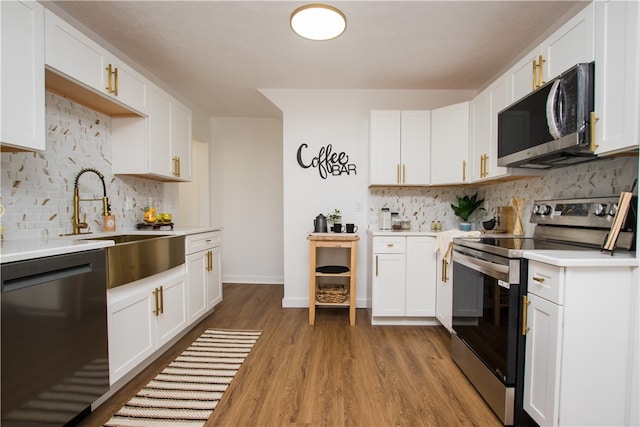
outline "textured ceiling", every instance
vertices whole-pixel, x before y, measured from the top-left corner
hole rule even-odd
[[[347,30],[340,38],[324,42],[306,40],[294,34],[289,28],[289,15],[305,2],[294,1],[55,1],[56,5],[149,71],[192,105],[210,116],[261,117],[279,117],[279,111],[258,92],[258,88],[341,89],[480,89],[578,2],[572,1],[341,1],[331,3],[347,15]]]

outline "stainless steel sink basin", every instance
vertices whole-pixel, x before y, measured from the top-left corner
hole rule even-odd
[[[129,283],[171,269],[184,263],[185,253],[184,236],[166,235],[123,234],[111,236],[93,237],[84,240],[113,240],[116,246],[106,247],[107,261],[107,287],[112,288]]]

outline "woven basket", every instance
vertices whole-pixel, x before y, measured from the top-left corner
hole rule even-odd
[[[324,285],[319,285],[316,291],[316,298],[317,302],[324,303],[344,303],[348,297],[348,293],[346,285],[342,285],[322,284]]]

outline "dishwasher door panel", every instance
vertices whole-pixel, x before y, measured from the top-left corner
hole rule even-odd
[[[96,250],[2,265],[1,336],[1,366],[2,426],[21,425],[20,420],[31,425],[63,425],[79,415],[108,390],[108,372],[105,250]]]

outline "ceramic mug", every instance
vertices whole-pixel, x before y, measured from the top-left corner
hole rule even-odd
[[[358,227],[354,224],[352,224],[348,223],[347,225],[346,223],[346,232],[349,233],[354,233],[358,231]]]
[[[332,231],[335,233],[340,233],[344,231],[344,228],[342,224],[334,224],[332,227]]]

